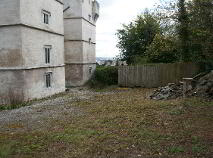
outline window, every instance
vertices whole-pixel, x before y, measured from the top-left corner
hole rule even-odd
[[[49,46],[44,46],[45,56],[45,62],[46,64],[50,64],[50,60],[51,48],[53,47]]]
[[[45,76],[46,88],[50,88],[52,85],[51,84],[52,72],[49,72],[45,74]]]
[[[92,74],[92,67],[89,67],[89,74]]]
[[[89,21],[91,21],[91,15],[89,13],[88,18],[89,16]]]
[[[45,24],[49,24],[50,20],[50,16],[51,16],[50,12],[48,12],[44,10],[42,11],[43,17],[43,23]]]

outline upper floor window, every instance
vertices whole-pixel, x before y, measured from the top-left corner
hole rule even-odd
[[[91,15],[90,14],[88,15],[89,21],[91,21]]]
[[[43,16],[43,23],[45,24],[49,24],[50,22],[51,13],[47,11],[43,10],[42,12]]]
[[[50,63],[50,58],[52,46],[46,45],[45,47],[44,45],[45,57],[45,63],[48,64]]]

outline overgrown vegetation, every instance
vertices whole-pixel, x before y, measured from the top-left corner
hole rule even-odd
[[[5,110],[9,110],[16,109],[22,107],[27,106],[31,103],[28,102],[24,102],[26,103],[21,103],[13,104],[15,103],[8,105],[0,105],[0,111]]]
[[[112,157],[118,158],[147,157],[157,157],[188,158],[203,157],[207,158],[212,156],[213,128],[213,112],[213,102],[208,102],[202,99],[194,98],[183,100],[156,101],[145,99],[152,90],[144,89],[112,89],[111,93],[98,93],[92,98],[88,100],[83,100],[67,103],[67,107],[71,106],[82,110],[84,114],[80,115],[66,114],[65,117],[60,117],[47,123],[52,125],[47,128],[34,130],[17,130],[24,128],[19,125],[8,125],[10,130],[1,129],[0,136],[0,157],[19,157],[23,158],[38,157],[46,158],[53,157],[85,158]],[[13,131],[15,126],[16,132]]]
[[[118,68],[116,67],[112,67],[98,66],[96,69],[96,70],[92,78],[89,82],[89,85],[93,88],[102,88],[106,86],[115,85],[117,85],[118,81]]]
[[[126,60],[128,64],[149,63],[156,63],[181,62],[179,61],[190,62],[188,61],[198,62],[213,63],[213,47],[212,43],[213,39],[213,5],[212,0],[194,0],[190,1],[180,0],[174,1],[165,1],[161,4],[153,11],[146,11],[137,17],[138,18],[127,25],[123,25],[122,29],[118,30],[117,35],[119,40],[118,47],[121,52],[120,56],[121,60]]]

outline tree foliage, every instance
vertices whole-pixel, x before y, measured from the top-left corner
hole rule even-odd
[[[175,37],[160,35],[162,34],[157,34],[154,39],[150,46],[147,48],[146,55],[147,62],[152,63],[172,63],[178,60],[179,57],[177,48],[175,44],[175,43],[177,39],[173,38]]]
[[[180,41],[180,48],[181,60],[186,62],[189,61],[190,61],[191,55],[190,57],[189,44],[189,20],[188,13],[186,9],[186,5],[185,0],[178,0],[178,21],[179,23],[177,27],[179,37]]]
[[[190,22],[189,24],[191,36],[190,37],[190,48],[192,52],[192,57],[194,61],[213,61],[213,1],[211,0],[194,0],[190,2],[189,1],[188,8]]]
[[[119,42],[117,46],[120,50],[121,54],[120,58],[129,62],[127,63],[134,64],[148,62],[162,62],[166,63],[171,62],[187,61],[204,62],[209,61],[213,63],[213,0],[193,0],[189,1],[183,0],[161,0],[164,2],[157,6],[153,13],[146,12],[141,15],[134,21],[127,25],[123,25],[122,29],[118,30],[117,34]]]
[[[134,63],[135,59],[136,58],[145,56],[145,53],[147,48],[152,42],[156,34],[160,32],[160,25],[155,16],[154,16],[147,11],[142,14],[143,15],[138,16],[136,20],[128,25],[123,25],[123,29],[118,30],[117,35],[119,40],[118,47],[122,53],[122,57],[124,61],[125,59],[129,64]]]

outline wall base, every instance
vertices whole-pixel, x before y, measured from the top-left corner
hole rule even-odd
[[[0,105],[11,104],[18,104],[30,100],[44,98],[55,94],[60,93],[65,91],[65,74],[64,67],[58,67],[56,68],[43,68],[39,69],[23,70],[0,70]],[[52,85],[50,88],[46,88],[45,75],[46,72],[52,72]]]

